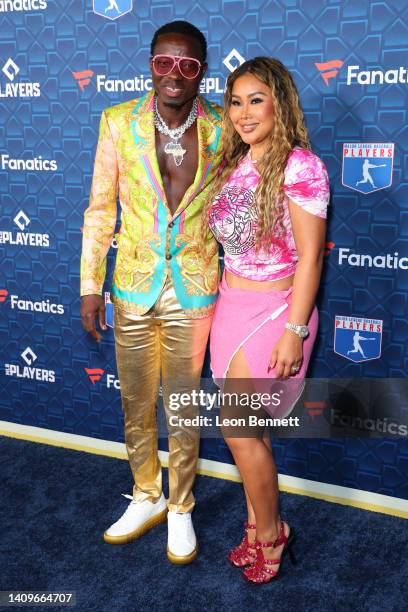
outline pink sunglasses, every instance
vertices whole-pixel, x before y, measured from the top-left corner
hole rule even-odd
[[[201,62],[194,58],[161,54],[157,54],[152,59],[152,65],[154,70],[157,75],[164,76],[170,73],[176,65],[181,75],[187,79],[193,79],[197,77],[202,66]]]

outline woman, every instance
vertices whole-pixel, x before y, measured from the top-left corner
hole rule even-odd
[[[204,219],[224,248],[225,268],[211,333],[211,363],[215,379],[225,379],[225,390],[254,391],[258,379],[294,379],[297,397],[304,379],[317,331],[318,314],[314,303],[320,280],[325,239],[325,221],[329,195],[327,172],[321,160],[312,152],[296,88],[292,77],[280,61],[265,57],[258,57],[244,63],[229,76],[225,96],[225,122],[223,136],[225,162],[213,188],[215,197],[204,212]],[[268,437],[233,437],[227,428],[226,440],[242,477],[248,512],[244,539],[228,556],[235,566],[244,567],[244,578],[258,584],[268,582],[277,575],[282,555],[291,549],[294,538],[293,530],[279,517],[277,472]]]

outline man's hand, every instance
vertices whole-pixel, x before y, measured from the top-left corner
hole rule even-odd
[[[101,330],[106,330],[105,306],[103,298],[99,295],[94,294],[81,297],[81,305],[80,312],[82,324],[85,330],[93,336],[97,342],[100,342],[102,338],[101,334],[96,329],[96,319],[98,319],[99,325]]]

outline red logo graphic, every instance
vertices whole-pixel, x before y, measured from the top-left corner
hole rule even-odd
[[[5,302],[8,295],[8,291],[4,289],[0,289],[0,303]]]
[[[328,241],[330,242],[326,242],[325,247],[324,256],[329,256],[331,252],[331,251],[335,246],[335,244],[336,243]]]
[[[104,374],[104,370],[99,368],[84,368],[88,376],[90,381],[93,385],[100,380],[103,374]]]
[[[329,79],[336,77],[338,73],[338,69],[342,67],[344,63],[342,60],[331,60],[331,61],[320,63],[315,63],[315,65],[319,71],[323,79],[327,86],[329,86]]]
[[[82,92],[84,92],[85,88],[89,85],[94,72],[90,69],[78,72],[72,72],[72,74],[76,80]]]
[[[327,406],[326,402],[322,401],[308,401],[310,402],[305,402],[304,405],[308,412],[310,418],[313,420],[315,416],[320,416],[327,407]]]

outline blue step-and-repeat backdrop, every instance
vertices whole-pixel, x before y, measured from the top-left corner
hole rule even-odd
[[[408,6],[406,0],[269,0],[208,0],[204,2],[127,0],[0,0],[0,374],[1,378],[0,419],[8,421],[116,441],[123,441],[121,408],[111,328],[99,346],[82,331],[79,315],[79,265],[83,214],[88,202],[100,113],[104,108],[140,95],[151,87],[148,66],[150,42],[155,29],[170,20],[187,19],[203,30],[209,41],[209,74],[202,84],[202,93],[220,104],[227,75],[242,61],[260,54],[278,57],[288,66],[296,79],[315,151],[325,160],[331,180],[332,198],[323,283],[319,298],[322,323],[310,375],[325,378],[407,378],[408,363],[408,182],[407,92],[408,88]],[[274,443],[279,472],[315,480],[358,488],[408,499],[408,437],[392,438],[279,439]],[[201,457],[228,462],[232,461],[223,440],[206,439],[202,445]],[[116,249],[113,241],[110,256],[110,272]]]

